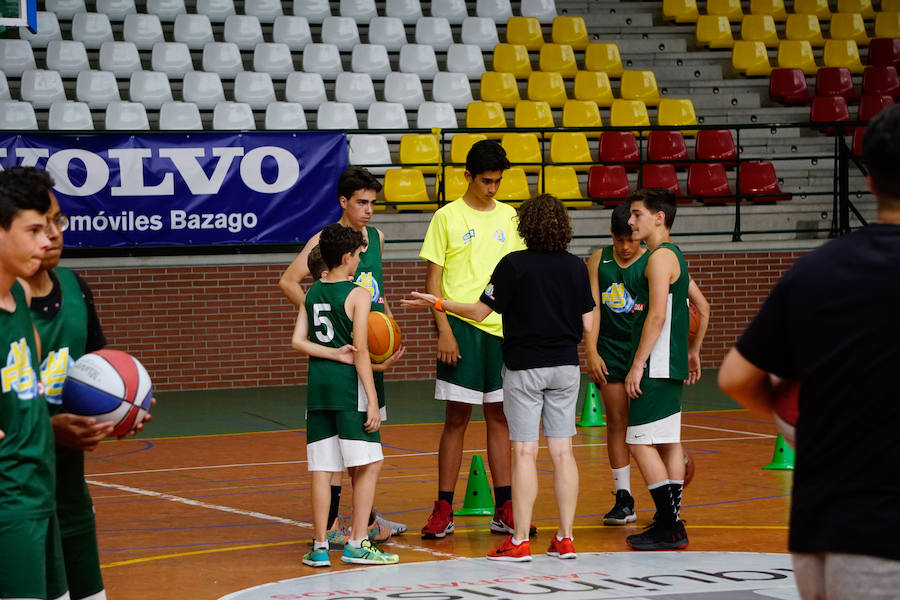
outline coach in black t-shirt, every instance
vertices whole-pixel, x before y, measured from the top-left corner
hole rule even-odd
[[[508,254],[498,263],[479,302],[467,304],[449,301],[426,294],[412,293],[418,300],[404,300],[403,304],[432,307],[480,321],[493,310],[501,314],[503,322],[504,410],[509,425],[514,457],[512,489],[515,532],[496,549],[488,553],[489,560],[531,561],[528,532],[537,491],[536,461],[541,421],[554,466],[554,484],[559,512],[559,527],[546,552],[552,556],[574,559],[573,526],[578,490],[578,474],[570,439],[575,433],[575,407],[580,379],[577,347],[584,330],[591,328],[594,304],[587,269],[583,260],[566,251],[573,233],[566,208],[554,196],[542,195],[523,203],[518,212],[518,230],[528,249]]]
[[[869,186],[878,201],[878,222],[835,240],[799,259],[776,285],[760,311],[726,357],[719,374],[719,384],[725,392],[751,409],[771,415],[774,396],[772,375],[799,382],[799,418],[796,425],[796,458],[789,541],[797,583],[803,599],[894,599],[900,595],[900,445],[897,440],[900,406],[897,397],[897,371],[900,366],[900,125],[900,106],[891,106],[872,120],[864,136],[864,159],[869,170]]]

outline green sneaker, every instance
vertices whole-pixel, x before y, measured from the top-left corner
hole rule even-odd
[[[330,550],[342,550],[346,543],[347,537],[343,526],[343,522],[340,516],[336,520],[334,527],[327,532],[327,542],[328,540]]]
[[[353,547],[349,543],[345,545],[341,560],[346,563],[378,565],[381,564],[393,564],[399,562],[399,555],[383,552],[368,539],[364,539],[361,544],[360,548]]]
[[[304,555],[302,559],[303,564],[313,567],[326,567],[331,565],[328,552],[328,548],[314,548]]]

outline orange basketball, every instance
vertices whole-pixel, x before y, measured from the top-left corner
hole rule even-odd
[[[774,407],[776,428],[790,446],[794,448],[795,428],[799,415],[799,409],[798,400],[800,388],[800,384],[796,381],[770,376],[772,381],[774,396]]]
[[[384,313],[372,311],[369,315],[367,333],[369,353],[372,361],[376,363],[382,363],[393,355],[400,348],[401,338],[401,333],[398,325],[391,317]]]
[[[693,341],[700,326],[701,319],[699,311],[692,303],[688,302],[689,314],[689,341]]]
[[[683,484],[685,488],[692,480],[694,476],[695,472],[695,464],[694,460],[691,455],[685,448],[683,452],[685,467],[684,483]]]

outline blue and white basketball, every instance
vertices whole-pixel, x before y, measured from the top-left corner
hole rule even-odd
[[[127,434],[150,410],[153,394],[152,383],[144,366],[135,358],[127,353],[117,350],[103,349],[82,356],[70,367],[63,389],[63,407],[70,413],[97,418],[97,422],[113,422],[115,427],[109,437],[118,437]]]

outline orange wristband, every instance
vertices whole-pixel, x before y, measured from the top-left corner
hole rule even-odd
[[[440,312],[444,312],[444,307],[443,309],[442,303],[444,299],[445,298],[441,297],[433,304],[434,308]]]

